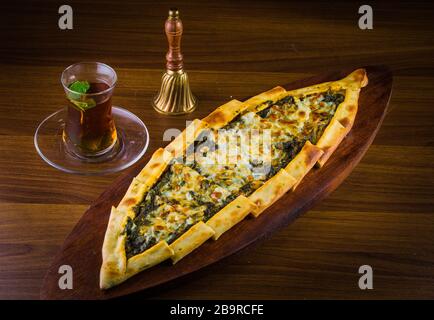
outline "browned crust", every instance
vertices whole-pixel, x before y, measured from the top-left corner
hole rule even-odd
[[[338,107],[335,113],[334,118],[338,120],[346,129],[347,127],[347,132],[351,130],[358,110],[358,103],[360,88],[346,88],[346,94],[344,102],[340,105]]]
[[[323,150],[323,154],[321,158],[317,162],[319,166],[323,166],[347,134],[347,130],[337,119],[333,118],[321,137],[316,146]]]
[[[117,207],[118,210],[121,210],[127,212],[131,211],[131,208],[138,204],[142,199],[144,194],[148,191],[149,187],[149,185],[145,183],[144,183],[136,178],[133,178],[133,180],[130,185],[126,193],[121,201]]]
[[[240,195],[234,200],[215,214],[212,218],[208,220],[206,224],[214,230],[213,239],[216,240],[225,232],[227,231],[245,218],[250,212],[256,208],[255,204],[243,195]]]
[[[122,232],[126,222],[127,215],[126,211],[120,211],[113,207],[112,207],[107,228],[104,239],[102,250],[102,264],[100,274],[100,286],[102,289],[106,289],[120,282],[122,277],[126,270],[127,261],[124,247],[125,241],[125,236]]]
[[[352,88],[353,89],[360,89],[368,84],[368,79],[367,74],[365,69],[357,69],[350,74],[346,77],[342,79],[335,81],[326,82],[288,91],[286,95],[298,96],[307,95],[322,92],[329,90],[335,90]]]
[[[142,200],[143,196],[153,185],[162,173],[166,168],[172,157],[173,156],[162,148],[158,148],[154,153],[149,161],[139,174],[134,178],[122,200],[120,202],[117,209],[125,211],[132,215],[132,208],[136,205]]]
[[[258,189],[252,194],[247,198],[257,206],[252,211],[252,215],[256,217],[258,216],[275,202],[289,190],[297,181],[294,177],[282,168],[278,173],[268,180]]]
[[[314,145],[309,141],[307,141],[300,152],[296,156],[285,168],[285,169],[291,176],[295,178],[296,182],[292,187],[292,191],[297,187],[304,177],[311,169],[323,154],[325,152],[318,147]]]
[[[345,87],[360,88],[365,87],[368,83],[368,79],[366,70],[362,68],[361,68],[354,71],[342,80],[342,83],[343,81]]]
[[[178,157],[182,156],[189,145],[192,144],[197,137],[203,129],[207,128],[207,123],[198,119],[194,119],[190,125],[170,143],[165,147],[165,150],[170,153],[172,157]]]
[[[177,240],[170,245],[170,247],[173,251],[173,255],[171,257],[173,264],[177,263],[177,262],[200,246],[208,239],[214,235],[214,230],[207,225],[203,221],[199,221],[186,232],[180,236]]]
[[[143,270],[151,267],[171,257],[174,253],[166,241],[161,241],[156,244],[150,248],[143,252],[128,259],[127,266],[127,276],[129,277]]]
[[[214,129],[219,129],[228,123],[242,111],[241,107],[243,102],[234,99],[216,109],[210,114],[201,121],[207,123],[209,128]]]
[[[173,157],[171,153],[162,148],[158,148],[154,153],[149,161],[136,177],[136,179],[145,184],[151,187],[166,168],[168,164]]]
[[[285,96],[286,96],[287,92],[282,86],[277,86],[267,91],[253,97],[243,102],[242,109],[243,111],[252,112],[258,112],[269,106],[263,103],[270,100],[274,102],[280,99]]]
[[[323,155],[317,162],[319,166],[323,166],[341,142],[349,132],[354,124],[358,108],[358,104],[360,89],[368,84],[368,78],[365,69],[357,69],[345,78],[334,83],[336,85],[346,89],[345,99],[338,107],[335,114],[316,145],[324,151]]]

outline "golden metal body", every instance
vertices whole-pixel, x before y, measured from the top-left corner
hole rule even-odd
[[[165,30],[169,45],[169,50],[166,55],[166,72],[163,74],[161,87],[158,94],[153,98],[152,103],[154,109],[160,113],[170,115],[180,115],[190,113],[195,110],[198,103],[197,98],[192,94],[187,73],[183,70],[183,55],[182,57],[180,46],[183,29],[182,23],[179,17],[179,13],[177,9],[170,9],[169,16],[165,24]]]
[[[167,70],[163,75],[161,87],[158,95],[154,97],[152,104],[155,110],[163,114],[174,115],[178,115],[190,113],[195,110],[198,102],[197,98],[191,92],[187,73],[183,69],[176,71]]]

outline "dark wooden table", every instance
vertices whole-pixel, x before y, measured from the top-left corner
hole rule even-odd
[[[184,129],[186,119],[201,118],[219,105],[232,98],[242,99],[277,85],[329,70],[373,64],[388,64],[394,73],[394,87],[388,115],[376,139],[364,158],[346,181],[328,198],[294,223],[261,244],[175,283],[138,295],[149,298],[420,298],[434,298],[434,117],[432,97],[434,93],[434,5],[422,2],[390,3],[374,3],[374,30],[360,30],[357,23],[359,3],[344,2],[338,3],[231,1],[177,3],[184,25],[183,51],[193,90],[200,100],[199,109],[187,117],[165,117],[156,113],[150,106],[150,98],[156,93],[164,66],[166,46],[163,25],[171,2],[146,3],[114,0],[91,6],[84,1],[74,1],[74,30],[62,31],[57,26],[59,2],[2,2],[0,62],[0,298],[38,298],[42,279],[56,251],[88,206],[119,174],[95,177],[86,177],[66,174],[49,167],[37,154],[33,145],[33,134],[39,122],[64,104],[64,96],[59,81],[60,74],[66,66],[76,61],[93,60],[106,62],[117,70],[119,79],[113,102],[135,112],[150,129],[151,141],[148,153],[165,144],[162,139],[164,129],[172,127]],[[358,267],[366,264],[372,266],[374,273],[374,289],[361,291],[358,286]]]

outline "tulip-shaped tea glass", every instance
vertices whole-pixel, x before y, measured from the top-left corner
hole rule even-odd
[[[61,76],[61,83],[65,92],[67,102],[67,106],[51,115],[40,124],[35,134],[35,147],[42,158],[52,166],[67,172],[85,174],[100,174],[119,171],[135,163],[145,153],[149,140],[147,128],[140,119],[130,112],[119,107],[112,106],[112,96],[117,80],[116,72],[108,65],[97,62],[82,62],[70,66],[64,70]]]

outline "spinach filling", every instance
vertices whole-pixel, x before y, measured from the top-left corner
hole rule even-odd
[[[159,239],[155,236],[148,236],[141,232],[141,227],[152,226],[154,215],[159,205],[158,200],[164,187],[168,185],[171,180],[173,173],[171,169],[174,163],[186,163],[188,167],[204,177],[200,185],[201,190],[207,190],[212,187],[212,183],[207,177],[202,175],[199,165],[195,160],[191,163],[186,162],[186,157],[172,161],[155,184],[144,196],[142,201],[134,208],[135,218],[128,218],[124,231],[126,238],[125,246],[127,259],[142,252],[156,244]],[[324,110],[324,105],[316,108],[311,107],[311,119],[305,123],[303,130],[299,136],[290,136],[287,141],[272,142],[272,148],[278,151],[279,156],[273,160],[265,177],[265,181],[274,176],[279,170],[283,168],[297,155],[308,140],[315,144],[321,136],[334,114],[338,105],[345,100],[344,91],[334,92],[330,90],[322,94],[322,100],[328,109]],[[258,187],[258,181],[249,181],[240,187],[237,191],[232,193],[222,201],[218,202],[211,201],[202,195],[192,191],[188,191],[188,196],[192,204],[197,207],[203,208],[203,216],[198,220],[187,220],[178,226],[177,229],[164,238],[168,244],[172,243],[200,220],[207,221],[221,209],[231,202],[239,195],[250,196]],[[265,121],[272,121],[269,117],[275,107],[292,111],[297,110],[295,99],[291,95],[274,102],[268,100],[256,108],[263,109],[255,114]],[[207,146],[209,151],[202,152],[202,156],[206,157],[207,152],[213,152],[218,149],[218,145],[208,137],[208,133],[202,133],[187,150],[187,154],[199,152],[198,146]],[[236,128],[243,118],[240,113],[222,129]],[[261,167],[262,163],[250,161],[253,170]],[[310,95],[303,97],[298,100],[311,99]],[[180,181],[179,186],[183,185],[186,181]],[[176,200],[170,200],[175,204]]]
[[[193,207],[198,208],[203,208],[203,216],[198,219],[187,220],[183,223],[173,232],[166,237],[158,240],[156,236],[146,236],[140,229],[144,226],[151,226],[158,206],[158,197],[162,196],[162,190],[169,184],[171,179],[174,174],[171,169],[173,164],[185,161],[185,157],[182,159],[174,159],[155,184],[144,196],[142,201],[132,209],[135,214],[134,218],[128,218],[124,231],[126,235],[125,247],[127,259],[142,252],[156,244],[160,240],[164,240],[169,244],[173,243],[174,241],[187,231],[196,223],[201,220],[205,222],[221,209],[231,202],[236,198],[236,194],[231,194],[219,203],[212,202],[204,196],[196,192],[190,191],[187,192]],[[199,187],[203,190],[209,190],[212,182],[207,179],[203,179]],[[186,181],[180,181],[178,185],[183,186]],[[171,204],[177,204],[177,200],[171,200]]]
[[[156,208],[156,196],[160,194],[161,187],[169,182],[171,175],[170,166],[162,174],[156,183],[144,196],[141,202],[133,208],[135,215],[134,219],[128,218],[124,232],[126,235],[125,247],[127,259],[142,252],[154,245],[158,241],[153,237],[145,237],[140,231],[140,226],[147,226],[151,224],[151,214]]]
[[[281,169],[287,166],[292,159],[298,154],[306,141],[307,140],[301,140],[294,138],[293,140],[285,142],[278,142],[274,144],[274,147],[283,151],[281,156],[271,167],[271,169],[267,175],[267,180],[273,176]]]
[[[342,90],[342,92],[333,92],[330,90],[326,92],[324,96],[323,101],[328,102],[332,102],[337,106],[344,101],[345,97]]]

